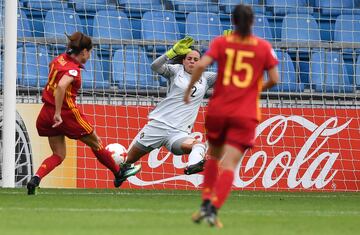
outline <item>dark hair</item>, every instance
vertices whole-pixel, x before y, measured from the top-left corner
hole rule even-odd
[[[232,13],[232,22],[235,27],[235,31],[243,37],[248,36],[251,34],[251,29],[254,19],[254,15],[251,7],[246,5],[240,4],[234,8],[234,9]]]
[[[182,64],[184,59],[185,59],[187,54],[185,55],[183,55],[177,56],[170,61],[171,64]],[[193,51],[194,51],[198,52],[201,58],[202,54],[201,51],[192,47],[189,48]]]
[[[70,36],[65,33],[69,41],[67,45],[67,51],[65,51],[69,54],[73,54],[78,55],[83,49],[87,49],[89,51],[91,50],[93,46],[92,41],[90,37],[80,32],[75,32]]]

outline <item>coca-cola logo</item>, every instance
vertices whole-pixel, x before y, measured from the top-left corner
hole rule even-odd
[[[338,124],[338,117],[331,117],[325,120],[320,126],[303,117],[295,115],[286,117],[281,115],[277,115],[266,120],[257,126],[256,133],[256,137],[262,136],[263,140],[259,151],[253,152],[251,156],[243,158],[237,168],[235,173],[234,186],[240,188],[248,187],[256,181],[261,180],[262,187],[267,188],[274,187],[284,176],[286,172],[287,177],[286,182],[287,187],[291,189],[298,187],[307,188],[313,187],[320,189],[324,187],[332,181],[338,172],[333,166],[340,154],[340,150],[334,151],[329,151],[329,148],[325,147],[330,138],[344,130],[351,123],[352,119],[348,120],[342,124]],[[134,185],[141,186],[145,186],[180,180],[188,182],[197,187],[203,182],[203,175],[197,174],[188,176],[180,174],[169,177],[164,177],[160,179],[152,180],[148,180],[142,179],[137,176],[130,177],[129,182]],[[306,129],[309,134],[304,142],[302,146],[296,146],[298,150],[296,153],[286,150],[286,146],[280,146],[285,135],[290,129],[294,125]],[[174,168],[181,169],[186,166],[186,162],[183,162],[182,157],[174,155],[169,152],[159,160],[159,149],[155,149],[149,155],[147,162],[149,167],[158,173],[165,163],[169,161],[172,155],[172,164]],[[273,152],[267,152],[262,149],[267,148],[277,148],[282,147],[282,151],[274,156]],[[192,134],[202,141],[203,136],[199,131]],[[246,179],[242,178],[240,173],[240,169],[247,175]],[[275,171],[280,173],[274,174]],[[300,177],[300,169],[302,169]]]

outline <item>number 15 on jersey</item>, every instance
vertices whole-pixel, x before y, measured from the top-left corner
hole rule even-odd
[[[253,67],[252,65],[248,63],[243,61],[244,58],[254,58],[255,56],[255,52],[251,51],[237,50],[229,48],[228,47],[225,51],[227,59],[226,57],[225,71],[224,74],[223,85],[226,86],[230,85],[230,83],[232,83],[237,87],[241,88],[245,88],[249,86],[253,77]],[[243,69],[245,73],[245,77],[242,81],[239,76],[235,74],[234,73],[242,71]],[[235,61],[235,66],[233,66],[233,65]]]

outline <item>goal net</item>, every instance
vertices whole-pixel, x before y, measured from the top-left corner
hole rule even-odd
[[[94,44],[91,58],[82,72],[82,90],[77,102],[85,114],[104,144],[119,143],[127,147],[148,120],[147,115],[166,95],[168,86],[166,79],[151,70],[151,63],[168,49],[178,40],[188,35],[196,39],[195,47],[205,53],[211,39],[222,34],[224,29],[231,29],[231,11],[237,3],[242,2],[253,6],[255,17],[253,33],[271,42],[279,59],[280,84],[261,95],[262,119],[257,129],[256,147],[246,153],[235,173],[233,188],[239,190],[273,190],[360,191],[360,118],[359,103],[360,73],[360,27],[360,9],[353,1],[283,0],[249,0],[237,1],[227,0],[167,1],[155,0],[20,0],[18,9],[17,74],[16,165],[16,187],[24,186],[46,157],[52,154],[46,138],[38,137],[35,125],[36,119],[41,107],[41,92],[48,79],[48,64],[54,57],[63,52],[67,41],[64,33],[70,34],[76,31],[84,32],[92,37]],[[113,188],[113,175],[98,162],[90,149],[78,141],[66,139],[67,149],[66,161],[42,180],[42,187],[75,188]],[[183,173],[189,156],[176,156],[164,148],[154,150],[141,159],[142,171],[124,183],[123,188],[172,189],[199,189],[204,176],[200,173],[188,176]],[[192,135],[205,142],[204,120],[208,99],[207,95],[200,110]],[[4,28],[3,24],[4,6],[1,0],[0,34],[3,53]],[[3,82],[5,78],[1,71],[0,82],[0,93],[3,94]],[[2,101],[0,107],[0,135],[2,130]],[[216,72],[216,64],[209,69]],[[4,57],[0,57],[1,69]]]

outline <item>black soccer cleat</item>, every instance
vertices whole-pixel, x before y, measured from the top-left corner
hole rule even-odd
[[[141,165],[127,164],[122,164],[119,171],[115,176],[114,182],[114,186],[117,188],[121,186],[121,185],[127,178],[136,174],[141,170]]]
[[[204,219],[208,224],[209,226],[214,227],[214,226],[218,228],[223,228],[223,225],[219,219],[217,215],[217,210],[211,203],[209,207],[208,205],[208,208],[204,217]]]
[[[41,179],[37,176],[33,176],[27,184],[27,190],[28,190],[27,194],[30,195],[34,195],[36,194],[36,190],[39,186],[40,182]]]
[[[205,159],[202,159],[202,160],[195,164],[188,166],[184,169],[184,174],[189,175],[194,174],[200,172],[202,172],[204,169]]]
[[[204,200],[202,204],[201,205],[200,210],[197,211],[193,213],[192,217],[192,221],[195,223],[199,223],[203,220],[206,215],[207,211],[208,211],[210,206],[211,206],[210,200]]]

